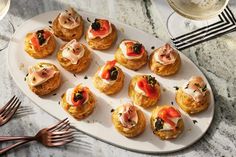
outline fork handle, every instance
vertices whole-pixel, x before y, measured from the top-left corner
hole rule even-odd
[[[0,142],[10,141],[19,140],[33,140],[36,138],[29,136],[0,136]]]
[[[6,153],[8,151],[9,151],[14,148],[29,142],[34,140],[32,139],[30,140],[26,140],[18,142],[14,144],[8,146],[4,148],[0,149],[0,155]]]

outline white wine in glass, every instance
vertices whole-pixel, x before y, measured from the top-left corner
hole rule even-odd
[[[0,0],[0,51],[5,48],[6,48],[7,45],[13,32],[13,30],[12,26],[9,22],[8,20],[4,19],[4,18],[8,11],[10,7],[10,0]]]
[[[188,32],[191,32],[198,29],[203,27],[205,28],[205,32],[207,32],[208,22],[210,20],[217,17],[226,7],[228,3],[229,0],[167,0],[167,1],[171,7],[175,12],[168,18],[167,24],[167,28],[169,32],[169,33],[172,37],[176,37],[180,35],[181,33],[184,34]],[[202,34],[202,38],[204,38],[204,34]]]

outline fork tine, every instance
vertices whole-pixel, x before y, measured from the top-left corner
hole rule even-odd
[[[72,134],[70,135],[57,138],[52,138],[51,137],[50,142],[55,142],[69,140],[73,140],[74,138]]]
[[[73,132],[71,131],[56,131],[49,134],[52,136],[58,136],[59,135],[60,136],[66,134],[73,134]]]
[[[68,118],[65,122],[64,120],[63,122],[52,129],[50,130],[51,132],[63,130],[61,129],[64,128],[69,125],[70,127],[70,124]]]
[[[4,117],[6,116],[4,115],[7,115],[15,108],[19,101],[19,99],[17,98],[5,109],[6,110],[2,112],[1,116]]]
[[[47,129],[47,131],[50,131],[60,125],[62,124],[60,123],[64,123],[67,119],[68,121],[68,118],[65,118],[65,119],[61,121],[55,125],[52,126]]]
[[[6,122],[12,118],[12,117],[15,113],[19,107],[21,103],[22,102],[18,102],[15,106],[16,107],[12,108],[11,112],[10,112],[3,117],[5,122]]]
[[[65,123],[53,129],[52,132],[55,131],[62,131],[62,130],[66,131],[70,129],[71,127],[69,121],[66,121]]]
[[[5,105],[0,109],[0,113],[1,115],[3,111],[5,111],[8,106],[11,105],[12,101],[14,100],[15,102],[15,98],[18,98],[14,95],[6,104],[7,105]]]
[[[73,142],[73,140],[65,140],[67,141],[63,141],[52,143],[51,142],[51,146],[54,146],[52,147],[56,146],[60,146]]]

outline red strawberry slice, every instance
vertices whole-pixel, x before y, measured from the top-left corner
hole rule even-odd
[[[152,85],[148,84],[147,80],[145,78],[141,78],[143,79],[138,80],[137,84],[140,89],[144,91],[147,96],[151,98],[156,98],[158,94],[156,88],[151,86]]]
[[[108,32],[109,34],[110,28],[111,30],[110,25],[108,20],[103,20],[99,19],[100,27],[100,29],[98,30],[91,29],[91,33],[95,36],[101,36],[107,34]]]
[[[104,79],[109,80],[111,76],[110,75],[110,69],[114,67],[116,63],[116,60],[111,60],[113,61],[107,61],[107,62],[104,67],[102,72],[101,77]]]

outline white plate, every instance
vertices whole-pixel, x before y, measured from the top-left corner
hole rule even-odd
[[[52,11],[37,16],[27,21],[16,31],[11,40],[9,45],[8,62],[9,70],[14,80],[21,90],[41,108],[53,116],[61,120],[67,117],[69,117],[71,123],[78,129],[85,133],[101,140],[120,147],[134,151],[150,153],[163,153],[176,151],[184,148],[192,144],[202,137],[210,125],[213,118],[214,110],[214,101],[212,92],[209,83],[206,83],[210,91],[211,103],[207,110],[195,116],[190,117],[182,111],[185,124],[185,129],[181,136],[177,139],[168,141],[162,141],[152,133],[149,122],[150,110],[143,110],[146,116],[147,125],[144,133],[136,138],[131,139],[124,137],[118,133],[112,125],[111,116],[111,109],[126,102],[131,102],[127,95],[127,88],[131,77],[137,74],[151,74],[151,73],[147,66],[136,72],[120,66],[125,74],[125,83],[122,91],[114,96],[107,96],[99,92],[92,84],[92,77],[95,73],[99,65],[103,64],[108,60],[112,60],[114,57],[114,52],[119,42],[124,39],[134,39],[139,41],[144,44],[148,52],[152,52],[151,47],[155,45],[155,48],[162,46],[164,44],[161,40],[141,31],[111,19],[111,22],[115,24],[118,30],[118,39],[114,47],[106,51],[101,52],[97,51],[92,51],[93,61],[89,69],[85,72],[76,76],[76,77],[62,68],[56,60],[56,52],[51,56],[45,59],[34,59],[27,54],[23,49],[24,43],[24,38],[27,33],[44,27],[49,26],[48,21],[51,21],[58,15],[59,11]],[[62,74],[63,82],[62,86],[58,90],[46,97],[39,97],[30,91],[24,79],[27,72],[27,67],[42,61],[50,62],[54,64],[58,67]],[[95,95],[97,100],[96,107],[93,113],[86,119],[81,121],[77,121],[64,111],[58,103],[60,101],[60,97],[69,87],[73,87],[80,83],[82,83],[90,88]],[[200,75],[207,81],[206,79],[199,69],[186,57],[181,52],[182,66],[178,74],[170,77],[160,77],[153,74],[161,84],[162,88],[161,101],[160,99],[159,104],[170,104],[174,101],[174,105],[178,107],[175,102],[175,91],[174,86],[180,86],[192,76],[195,75]],[[85,30],[88,28],[87,16],[92,21],[94,18],[99,16],[89,13],[78,11],[82,15],[86,25]],[[87,45],[83,37],[80,41]],[[62,43],[58,38],[57,40],[58,46]],[[196,124],[192,123],[194,119],[198,122]],[[84,79],[84,76],[88,76],[88,79]],[[38,120],[47,120],[42,118]]]

